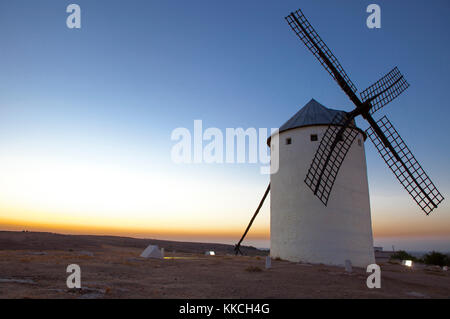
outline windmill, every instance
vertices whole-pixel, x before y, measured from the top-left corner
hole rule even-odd
[[[322,40],[306,18],[300,9],[288,15],[285,19],[294,32],[328,72],[355,105],[354,109],[349,112],[337,112],[326,128],[304,179],[304,183],[322,203],[326,208],[338,174],[352,145],[360,130],[356,127],[354,119],[359,116],[368,122],[369,128],[365,131],[379,153],[398,180],[419,206],[428,216],[444,199],[389,120],[385,115],[377,121],[371,116],[392,101],[407,89],[409,85],[396,66],[392,70],[357,96],[357,89],[335,56]],[[236,254],[240,252],[239,248],[242,241],[245,237],[269,192],[271,186],[270,183],[263,197],[243,236],[235,247]]]

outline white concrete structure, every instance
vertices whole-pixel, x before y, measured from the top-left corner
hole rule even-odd
[[[265,265],[265,267],[266,269],[270,269],[272,264],[271,263],[271,258],[270,256],[266,256]]]
[[[338,111],[326,108],[315,100],[311,101],[281,127],[277,133],[279,138],[271,138],[269,142],[273,155],[275,147],[279,149],[279,163],[275,163],[276,158],[272,158],[272,165],[279,165],[279,171],[271,175],[271,250],[270,254],[272,258],[279,258],[296,262],[319,263],[344,266],[346,260],[350,260],[353,266],[363,267],[375,263],[366,163],[364,145],[365,134],[361,131],[353,143],[338,174],[326,207],[304,182],[305,178],[321,139],[328,125]]]
[[[352,273],[352,265],[351,260],[346,260],[345,263],[345,271],[348,273]]]
[[[164,258],[163,255],[159,249],[158,246],[154,245],[150,245],[141,253],[140,257],[147,258],[151,258],[162,259]]]

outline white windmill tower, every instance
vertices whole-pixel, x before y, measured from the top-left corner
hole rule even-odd
[[[323,138],[328,127],[337,114],[343,112],[327,108],[316,101],[311,100],[277,131],[278,138],[270,138],[271,154],[278,154],[278,164],[273,157],[272,164],[278,166],[278,171],[271,175],[270,209],[271,257],[298,262],[298,261],[339,265],[343,265],[349,259],[353,265],[364,267],[375,262],[373,244],[368,184],[364,145],[365,135],[362,130],[357,130],[356,142],[352,144],[336,179],[334,188],[326,206],[316,198],[304,181],[320,142]]]
[[[348,112],[329,109],[312,100],[279,129],[277,139],[272,138],[270,145],[272,154],[279,153],[279,158],[272,158],[271,165],[278,167],[278,172],[271,174],[271,181],[243,236],[235,247],[236,253],[240,252],[239,247],[249,230],[270,190],[271,192],[271,256],[288,260],[341,265],[348,259],[356,266],[366,266],[374,262],[374,258],[366,164],[363,140],[368,135],[383,159],[402,185],[426,214],[430,214],[444,199],[386,116],[377,121],[371,116],[400,95],[409,85],[396,67],[378,81],[356,96],[357,90],[338,60],[316,32],[301,11],[297,10],[285,18],[295,33],[339,85],[356,107]],[[356,127],[354,118],[360,116],[370,125],[365,133]]]

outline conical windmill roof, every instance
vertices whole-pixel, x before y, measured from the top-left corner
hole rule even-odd
[[[313,99],[312,99],[293,116],[285,123],[278,129],[280,133],[287,130],[306,126],[317,125],[327,125],[331,124],[334,117],[339,113],[345,113],[344,111],[336,110],[328,108]]]
[[[317,125],[327,125],[331,124],[336,114],[341,113],[345,113],[345,111],[328,108],[318,102],[314,99],[311,99],[308,103],[279,128],[279,130],[274,134],[283,132],[291,129]],[[270,137],[267,142],[270,146]],[[365,139],[365,133],[360,130],[363,134]]]

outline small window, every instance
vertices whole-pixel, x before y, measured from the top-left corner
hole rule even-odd
[[[286,145],[288,145],[292,144],[292,138],[288,137],[290,138],[286,138]]]
[[[316,134],[311,134],[310,136],[310,140],[313,141],[318,141],[318,135]]]
[[[358,145],[361,146],[362,146],[362,142],[361,139],[358,139]]]

